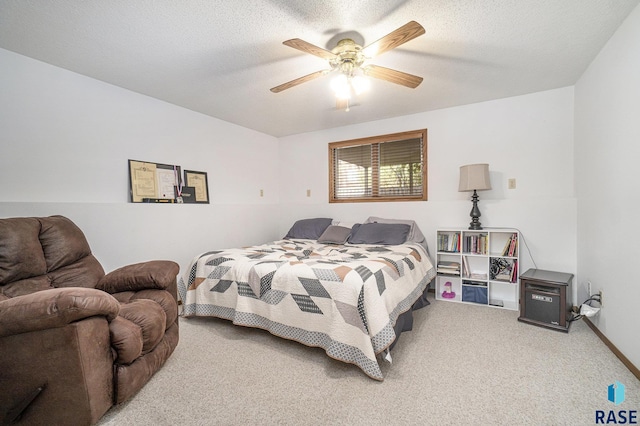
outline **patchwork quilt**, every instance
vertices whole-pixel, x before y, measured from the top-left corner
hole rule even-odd
[[[384,380],[376,355],[388,348],[396,338],[393,327],[399,315],[409,310],[414,302],[420,297],[435,274],[435,270],[423,247],[413,243],[391,246],[363,245],[323,245],[314,240],[281,240],[263,245],[207,252],[195,257],[178,283],[184,317],[211,316],[227,319],[238,325],[265,329],[275,335],[311,346],[324,348],[329,357],[356,365],[373,379]]]

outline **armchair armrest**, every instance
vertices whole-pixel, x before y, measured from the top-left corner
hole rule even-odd
[[[73,287],[44,290],[0,301],[0,337],[22,333],[60,327],[75,321],[94,316],[105,316],[109,322],[118,316],[120,306],[119,302],[112,296],[102,291],[90,288]]]
[[[97,284],[96,288],[111,294],[127,291],[136,291],[148,289],[167,289],[170,285],[176,281],[179,270],[178,264],[172,261],[160,260],[156,260],[125,266],[115,270],[105,275]]]

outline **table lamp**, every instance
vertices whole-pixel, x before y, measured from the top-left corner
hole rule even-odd
[[[469,229],[474,230],[481,230],[482,228],[479,219],[481,215],[478,205],[479,198],[476,191],[487,190],[491,190],[491,185],[488,164],[473,164],[461,166],[460,169],[459,192],[473,191],[472,199],[473,205],[470,215],[472,219]]]

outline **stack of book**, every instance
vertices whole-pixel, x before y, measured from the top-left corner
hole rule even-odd
[[[437,263],[437,272],[440,274],[453,275],[460,276],[460,263],[452,261],[444,261],[442,260]]]

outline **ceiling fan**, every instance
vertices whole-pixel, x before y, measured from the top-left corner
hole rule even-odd
[[[282,44],[319,57],[328,61],[330,68],[318,71],[271,88],[272,92],[277,93],[296,86],[335,71],[339,72],[342,79],[342,89],[336,89],[336,94],[339,100],[349,99],[351,90],[357,90],[359,85],[357,79],[368,76],[380,79],[411,88],[416,88],[424,78],[392,69],[365,63],[367,61],[381,54],[397,47],[425,33],[425,29],[416,21],[411,21],[364,48],[351,39],[347,38],[339,41],[336,47],[329,51],[297,38],[285,41]]]

